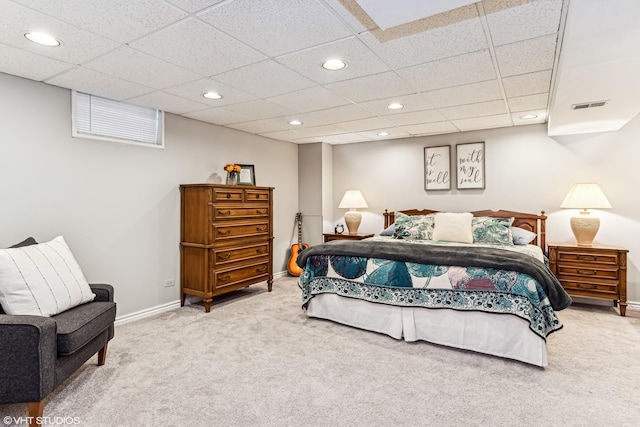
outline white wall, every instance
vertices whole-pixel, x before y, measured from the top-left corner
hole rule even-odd
[[[640,142],[640,117],[637,117],[618,132],[552,139],[546,136],[546,125],[534,125],[424,137],[333,146],[333,183],[334,223],[343,221],[344,210],[336,208],[346,189],[356,188],[361,190],[369,206],[364,211],[360,232],[380,232],[383,225],[382,213],[385,209],[396,210],[419,208],[453,211],[464,211],[486,209],[502,209],[536,213],[544,210],[549,217],[547,221],[547,241],[552,242],[575,242],[569,226],[569,219],[576,211],[559,209],[560,204],[574,182],[598,182],[614,208],[593,212],[601,218],[601,227],[595,241],[601,244],[628,248],[628,296],[630,301],[640,302],[640,199],[637,188],[640,183]],[[454,180],[451,191],[424,191],[424,146],[451,145],[454,158],[456,143],[485,141],[486,161],[486,190],[456,190]]]
[[[169,114],[166,115],[166,148],[162,150],[130,145],[71,138],[70,94],[68,90],[0,73],[0,247],[6,247],[31,235],[39,241],[46,241],[58,235],[64,236],[90,282],[104,282],[113,284],[120,316],[179,300],[179,184],[184,183],[212,182],[224,176],[223,165],[230,162],[254,164],[257,185],[274,187],[274,272],[285,271],[291,223],[297,209],[298,182],[290,177],[298,170],[297,146]],[[176,287],[163,288],[163,280],[174,278]]]

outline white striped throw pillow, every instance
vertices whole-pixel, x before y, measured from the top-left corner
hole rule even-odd
[[[23,247],[0,250],[0,303],[5,313],[13,315],[29,315],[52,316],[81,304],[92,301],[95,296],[92,292],[78,264],[62,236],[58,236],[50,242]]]

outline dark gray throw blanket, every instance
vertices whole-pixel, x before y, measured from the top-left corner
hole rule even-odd
[[[550,303],[554,310],[561,310],[568,307],[572,301],[557,279],[545,264],[528,255],[496,248],[461,246],[448,246],[413,244],[400,240],[378,241],[358,241],[338,240],[304,249],[297,258],[297,265],[304,269],[308,258],[317,255],[329,255],[384,259],[396,261],[445,266],[462,266],[492,268],[520,272],[530,276],[539,283],[549,299]]]

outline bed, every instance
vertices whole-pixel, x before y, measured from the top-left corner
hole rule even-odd
[[[510,211],[484,211],[453,213],[416,209],[384,213],[385,229],[382,235],[358,241],[338,240],[311,247],[300,253],[296,262],[303,270],[298,282],[302,292],[302,306],[309,317],[327,319],[346,325],[380,333],[411,342],[419,340],[516,360],[543,367],[547,365],[546,336],[563,328],[555,312],[570,306],[571,300],[547,266],[544,252],[546,235],[545,226],[546,216]]]

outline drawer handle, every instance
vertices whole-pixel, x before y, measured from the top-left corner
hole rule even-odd
[[[262,232],[267,231],[268,228],[265,226],[263,227],[256,227],[256,230]]]
[[[229,210],[225,211],[218,211],[218,215],[222,216],[226,216],[231,214],[231,211]]]
[[[267,253],[267,248],[260,248],[256,249],[256,252],[259,253]]]
[[[227,276],[221,276],[217,279],[221,282],[224,282],[229,281],[231,277],[230,275],[225,275]]]
[[[230,229],[226,230],[218,230],[218,234],[221,235],[228,235],[232,232],[231,231]]]
[[[595,289],[598,287],[595,285],[589,284],[585,284],[577,283],[577,287],[581,289],[588,289],[593,290],[591,289]]]
[[[256,210],[256,213],[259,214],[267,214],[268,211],[266,210]]]
[[[577,272],[578,274],[587,275],[596,275],[597,273],[597,271],[595,270],[584,270],[578,269]]]
[[[224,254],[219,254],[217,255],[218,259],[229,259],[230,257],[230,253],[226,253]]]
[[[229,198],[227,199],[231,198],[231,194],[230,193],[226,193],[226,198]]]
[[[267,266],[262,266],[258,268],[255,270],[258,272],[265,272],[267,270]]]
[[[588,256],[578,255],[577,258],[577,260],[590,261],[595,261],[596,259],[596,257],[594,256]]]
[[[260,199],[260,195],[258,194],[257,193],[255,197],[257,198],[255,199]]]

